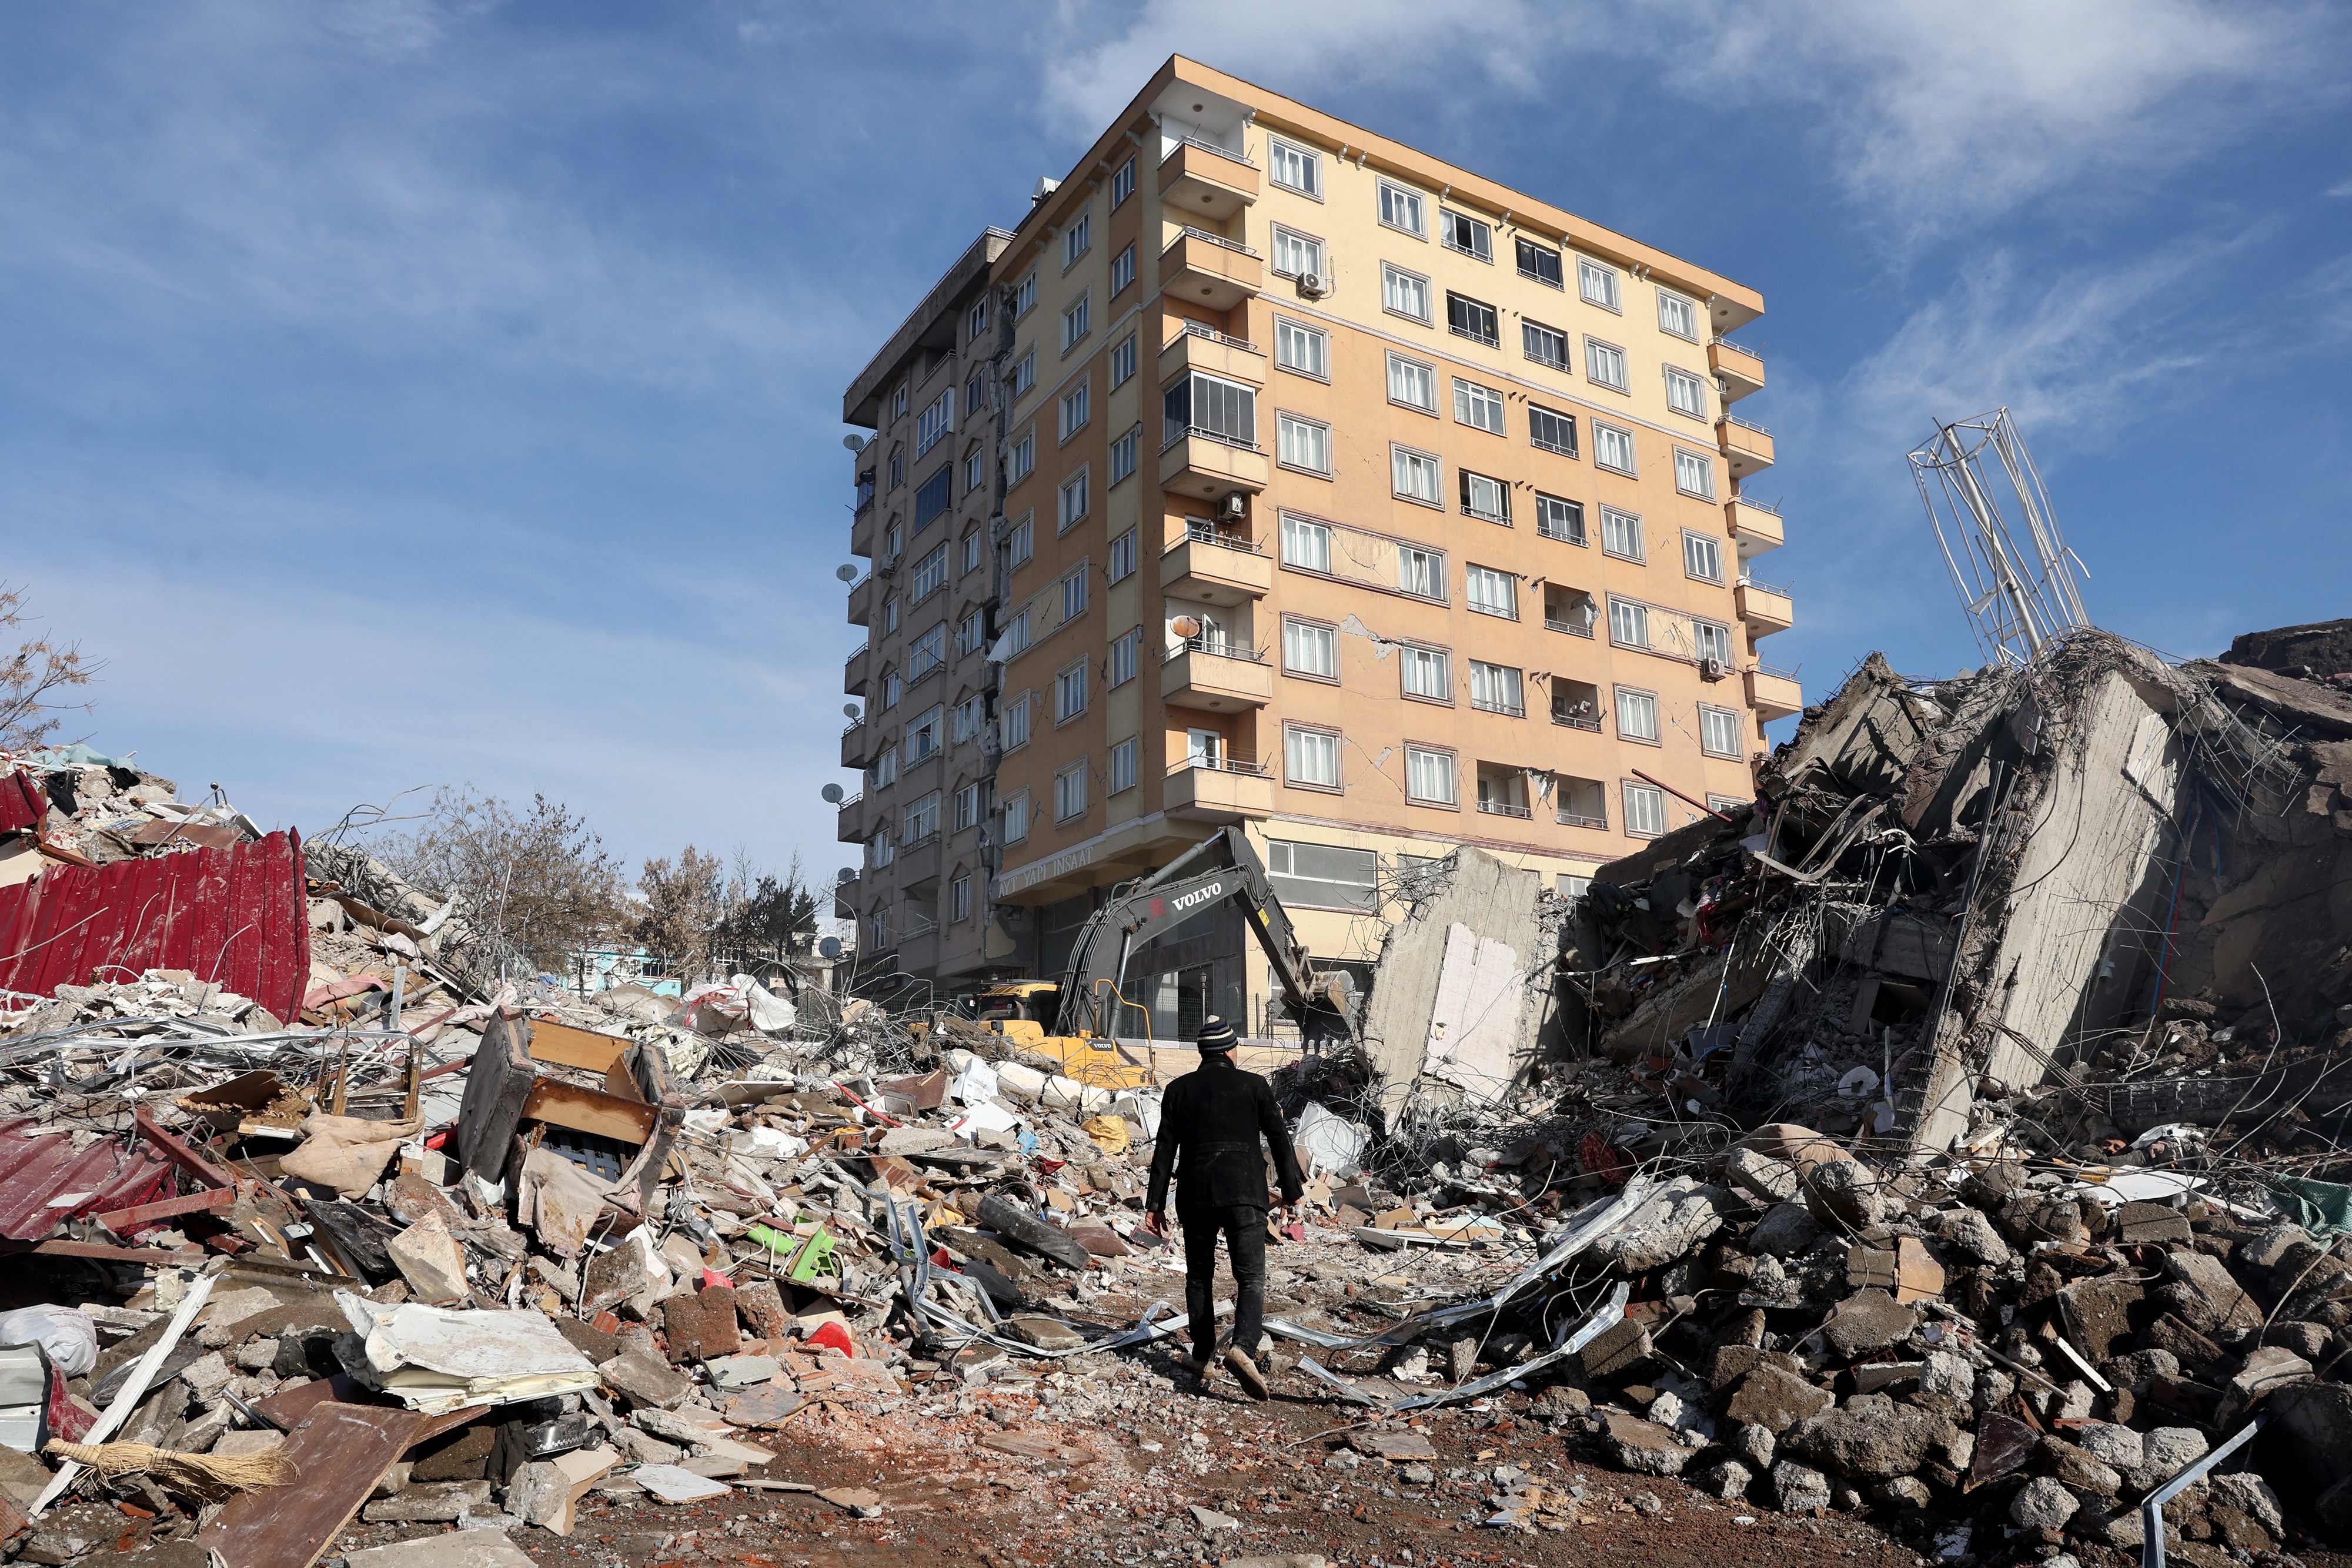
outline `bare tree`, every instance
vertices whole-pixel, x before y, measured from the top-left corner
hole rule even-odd
[[[84,659],[78,645],[60,645],[42,637],[27,637],[11,653],[0,652],[0,750],[27,750],[47,743],[64,722],[58,715],[78,709],[87,715],[90,705],[57,700],[64,695],[87,685],[100,666]],[[0,580],[0,633],[8,633],[24,622],[24,591]]]
[[[673,863],[667,856],[644,862],[637,885],[640,900],[634,932],[651,957],[667,965],[669,973],[689,987],[710,973],[721,927],[730,911],[730,899],[723,863],[717,853],[705,853],[689,843]]]
[[[614,937],[626,923],[626,899],[620,863],[604,850],[600,837],[566,807],[536,793],[528,808],[519,810],[505,800],[446,788],[437,792],[425,824],[414,833],[379,844],[376,853],[406,879],[438,896],[461,896],[464,918],[474,929],[499,937],[543,972],[566,973],[577,950]]]

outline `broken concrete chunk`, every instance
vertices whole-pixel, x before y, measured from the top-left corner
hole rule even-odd
[[[1884,1177],[1857,1160],[1847,1159],[1821,1165],[1814,1169],[1805,1186],[1806,1198],[1820,1217],[1853,1231],[1867,1230],[1885,1224],[1904,1210],[1901,1202],[1894,1197]]]
[[[2221,1260],[2188,1249],[2176,1249],[2165,1254],[2164,1268],[2168,1280],[2183,1288],[2179,1292],[2168,1294],[2178,1311],[2200,1333],[2226,1337],[2260,1329],[2263,1315],[2261,1308],[2237,1282]]]
[[[1822,1226],[1810,1210],[1795,1202],[1782,1202],[1769,1209],[1748,1234],[1747,1249],[1753,1254],[1785,1259],[1799,1258],[1811,1251],[1825,1237]]]
[[[1828,1479],[1820,1471],[1789,1460],[1782,1460],[1771,1467],[1770,1477],[1775,1504],[1782,1511],[1794,1514],[1818,1514],[1826,1512],[1832,1503]]]
[[[1943,1446],[1953,1429],[1948,1418],[1880,1395],[1860,1395],[1793,1427],[1782,1439],[1783,1448],[1844,1475],[1862,1479],[1882,1479],[1917,1470],[1935,1448]]]
[[[684,1402],[695,1390],[695,1383],[662,1360],[647,1346],[639,1343],[596,1368],[604,1383],[634,1406],[669,1409]]]
[[[2027,1482],[2011,1502],[2011,1518],[2022,1529],[2063,1530],[2082,1504],[2059,1480],[2049,1477],[2038,1477]]]
[[[1766,1205],[1789,1203],[1798,1197],[1801,1183],[1796,1166],[1758,1150],[1739,1145],[1725,1155],[1724,1176],[1728,1186]]]
[[[1060,1320],[1037,1314],[1025,1314],[1009,1319],[1004,1323],[1005,1332],[1013,1337],[1041,1350],[1059,1352],[1079,1349],[1088,1343],[1085,1335]]]
[[[2139,1245],[2188,1244],[2193,1239],[2187,1217],[2168,1205],[2151,1202],[2128,1202],[2121,1205],[2111,1218],[2112,1233],[2117,1245]]]
[[[564,1454],[547,1460],[530,1462],[519,1467],[509,1485],[505,1501],[506,1511],[526,1522],[564,1536],[572,1533],[575,1504],[619,1462],[620,1455],[612,1448],[600,1448]]]
[[[1849,1361],[1868,1352],[1885,1348],[1907,1337],[1916,1326],[1917,1317],[1914,1309],[1897,1303],[1887,1291],[1865,1289],[1848,1297],[1820,1330],[1820,1336],[1833,1354]]]
[[[402,1231],[385,1243],[385,1250],[410,1288],[412,1299],[435,1306],[465,1301],[469,1298],[464,1249],[449,1231],[442,1216],[436,1211]]]
[[[1653,1354],[1651,1340],[1645,1325],[1625,1318],[1596,1336],[1578,1353],[1588,1381],[1612,1381],[1627,1378],[1649,1364]]]
[[[1685,1256],[1723,1227],[1722,1191],[1685,1176],[1664,1184],[1632,1216],[1591,1246],[1590,1255],[1626,1274],[1640,1273],[1664,1267]]]
[[[1757,1365],[1740,1379],[1722,1404],[1721,1414],[1727,1420],[1762,1428],[1778,1437],[1793,1427],[1828,1408],[1833,1402],[1831,1394],[1788,1372],[1768,1365]]]
[[[369,1522],[414,1523],[420,1522],[452,1523],[469,1510],[489,1503],[492,1484],[486,1479],[415,1484],[393,1497],[367,1503],[361,1516]]]
[[[1671,1429],[1637,1416],[1612,1411],[1602,1416],[1601,1448],[1619,1468],[1639,1474],[1664,1477],[1679,1476],[1693,1453]]]

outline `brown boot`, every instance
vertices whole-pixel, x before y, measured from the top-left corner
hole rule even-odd
[[[1263,1401],[1269,1397],[1269,1385],[1264,1374],[1252,1354],[1236,1346],[1228,1346],[1223,1355],[1224,1365],[1232,1372],[1246,1394],[1255,1400]]]

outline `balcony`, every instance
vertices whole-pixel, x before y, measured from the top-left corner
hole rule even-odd
[[[1769,432],[1733,416],[1727,416],[1717,425],[1719,444],[1734,478],[1742,481],[1771,465],[1774,460],[1774,443]]]
[[[1221,538],[1213,531],[1196,527],[1161,555],[1160,579],[1165,595],[1224,606],[1236,605],[1264,597],[1272,588],[1275,563],[1250,540]]]
[[[859,878],[854,873],[837,883],[835,895],[834,915],[835,919],[853,920],[859,915],[856,906],[861,885]]]
[[[1248,648],[1192,638],[1171,650],[1164,658],[1160,679],[1160,696],[1169,705],[1221,713],[1264,707],[1272,700],[1272,672],[1261,654]]]
[[[1161,286],[1165,291],[1186,301],[1217,310],[1227,310],[1259,294],[1264,283],[1264,262],[1258,251],[1201,229],[1187,226],[1162,250]]]
[[[1745,671],[1743,675],[1748,704],[1761,720],[1768,722],[1801,712],[1804,706],[1800,685],[1794,674],[1778,670],[1759,664]]]
[[[1708,345],[1708,366],[1718,379],[1727,403],[1763,390],[1764,373],[1760,354],[1717,335]]]
[[[1263,765],[1227,757],[1213,761],[1180,758],[1168,773],[1163,790],[1163,808],[1170,816],[1222,823],[1268,817],[1273,808],[1273,782]]]
[[[1482,796],[1476,800],[1475,809],[1479,814],[1505,817],[1521,821],[1531,820],[1532,812],[1528,806],[1506,799]]]
[[[1791,596],[1787,590],[1742,576],[1735,590],[1735,603],[1738,613],[1752,637],[1763,637],[1793,626],[1793,607]]]
[[[1159,172],[1161,200],[1173,209],[1223,222],[1255,203],[1262,186],[1259,168],[1236,152],[1187,137],[1164,157]]]
[[[837,807],[836,842],[863,842],[863,794],[859,793],[847,796]]]
[[[1197,370],[1260,387],[1266,379],[1267,363],[1265,350],[1257,345],[1188,320],[1180,333],[1171,339],[1162,349],[1160,362],[1161,383],[1166,384],[1182,373]]]
[[[862,768],[871,760],[872,746],[872,732],[863,720],[853,720],[841,731],[840,765],[845,768]]]
[[[1780,548],[1784,541],[1782,520],[1776,510],[1760,503],[1742,497],[1735,497],[1726,503],[1727,526],[1742,559]]]
[[[1160,455],[1160,474],[1161,488],[1211,499],[1236,489],[1255,493],[1266,488],[1270,467],[1265,453],[1255,444],[1238,442],[1196,427],[1173,430]]]
[[[847,595],[847,620],[850,624],[864,627],[870,626],[872,611],[877,597],[873,576],[869,573],[850,586]]]
[[[871,652],[869,643],[861,643],[845,661],[845,692],[850,695],[864,696],[868,687],[870,674]]]

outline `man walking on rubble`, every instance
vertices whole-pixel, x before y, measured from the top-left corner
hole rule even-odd
[[[1217,1344],[1213,1286],[1219,1234],[1225,1238],[1237,1293],[1233,1334],[1223,1361],[1252,1398],[1266,1399],[1269,1386],[1257,1356],[1263,1332],[1266,1224],[1270,1207],[1297,1203],[1305,1181],[1268,1081],[1239,1068],[1233,1059],[1235,1032],[1213,1014],[1203,1020],[1196,1040],[1202,1064],[1170,1085],[1162,1097],[1161,1120],[1150,1170],[1145,1224],[1155,1236],[1167,1236],[1166,1198],[1171,1175],[1177,1179],[1177,1217],[1183,1231],[1187,1270],[1186,1303],[1193,1345],[1185,1368],[1204,1377]],[[1280,1195],[1267,1190],[1264,1147],[1271,1147]]]

